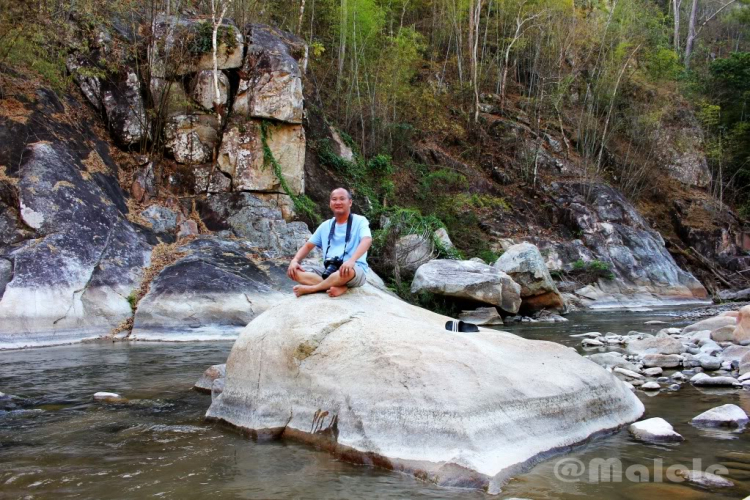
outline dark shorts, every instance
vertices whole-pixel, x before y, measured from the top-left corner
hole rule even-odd
[[[350,288],[361,287],[366,283],[366,271],[360,266],[356,265],[354,266],[355,276],[351,280],[346,283],[346,286]],[[323,266],[313,265],[307,265],[302,267],[305,271],[314,273],[321,277],[325,270]]]

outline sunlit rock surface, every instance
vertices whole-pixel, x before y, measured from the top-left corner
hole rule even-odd
[[[447,332],[443,327],[447,318],[408,304],[366,285],[335,299],[319,294],[290,299],[277,305],[251,322],[236,341],[227,363],[224,393],[215,399],[207,414],[259,435],[280,435],[312,442],[348,460],[400,470],[446,485],[481,488],[495,491],[502,482],[535,461],[601,433],[634,421],[643,413],[643,406],[624,383],[607,371],[571,350],[555,343],[526,340],[505,332],[486,330],[471,334]],[[529,359],[534,359],[534,370],[528,370]]]

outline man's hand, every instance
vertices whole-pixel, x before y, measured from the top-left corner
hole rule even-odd
[[[297,273],[298,271],[302,271],[304,270],[297,260],[293,259],[290,263],[289,267],[288,268],[287,274],[289,278],[295,281],[297,281]]]
[[[347,278],[351,278],[355,276],[354,268],[356,261],[347,260],[349,261],[344,262],[339,269],[340,276]]]

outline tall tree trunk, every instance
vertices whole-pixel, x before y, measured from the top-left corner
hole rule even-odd
[[[343,71],[346,52],[346,33],[348,26],[347,0],[341,0],[341,14],[340,37],[339,57],[338,66],[337,89],[340,88]]]
[[[470,73],[472,85],[474,93],[474,121],[478,122],[479,109],[478,74],[478,45],[480,29],[479,29],[482,0],[477,0],[470,5],[469,22],[469,39]]]
[[[302,36],[302,27],[304,15],[305,6],[306,0],[301,0],[299,13],[298,28],[298,35]]]
[[[681,4],[682,0],[672,0],[673,10],[674,27],[673,44],[675,52],[679,55],[680,53],[680,26]]]
[[[696,25],[696,21],[698,5],[698,0],[693,0],[690,15],[688,29],[688,34],[685,47],[684,58],[684,64],[687,69],[690,63],[690,59],[692,54],[695,40],[697,35],[695,25]]]

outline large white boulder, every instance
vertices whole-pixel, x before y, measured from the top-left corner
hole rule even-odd
[[[283,436],[310,442],[351,461],[407,472],[446,485],[485,488],[494,493],[504,480],[547,455],[636,420],[644,411],[643,405],[623,382],[570,349],[551,342],[527,340],[506,332],[481,329],[479,333],[451,333],[443,327],[448,318],[411,305],[366,285],[334,299],[320,293],[282,302],[253,320],[240,335],[227,361],[224,392],[214,400],[206,417],[223,420],[255,435]]]
[[[418,268],[411,285],[411,293],[425,292],[492,305],[514,314],[518,311],[521,304],[521,287],[506,274],[488,265],[472,261],[463,261],[444,259],[436,259],[422,265]]]
[[[555,309],[563,309],[565,305],[564,301],[554,282],[538,249],[535,245],[524,242],[510,247],[503,254],[492,266],[509,275],[515,281],[521,285],[521,292],[524,308],[532,310],[537,310],[546,308]]]

